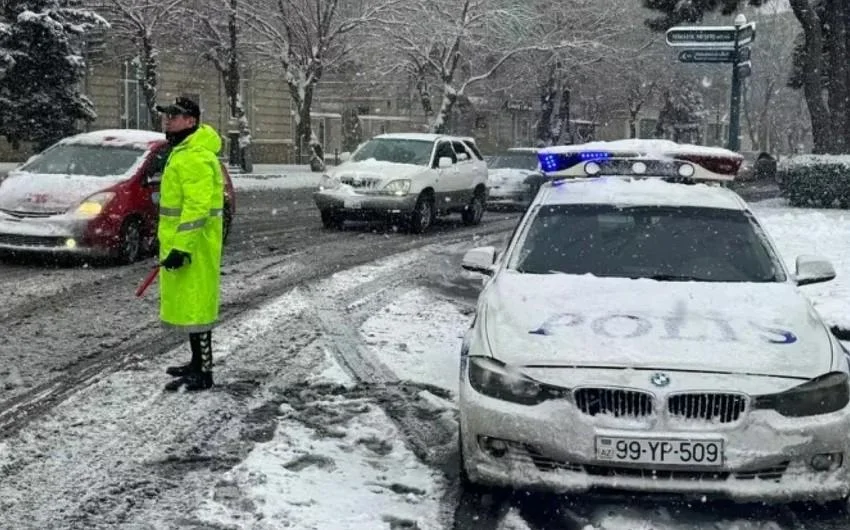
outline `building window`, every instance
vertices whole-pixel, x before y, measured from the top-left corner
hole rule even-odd
[[[150,119],[149,112],[144,97],[140,80],[134,79],[123,79],[123,96],[121,122],[121,127],[129,129],[150,129]]]

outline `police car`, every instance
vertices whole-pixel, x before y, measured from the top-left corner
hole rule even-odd
[[[462,477],[466,483],[580,492],[601,488],[728,498],[740,501],[844,500],[850,493],[850,424],[848,356],[798,286],[833,280],[836,272],[827,260],[810,256],[798,257],[795,271],[787,270],[771,239],[746,203],[725,185],[738,170],[739,156],[669,145],[665,156],[557,147],[540,152],[540,161],[549,176],[502,253],[491,247],[473,249],[464,257],[463,268],[489,275],[461,353],[459,406]],[[711,158],[710,169],[697,162]]]

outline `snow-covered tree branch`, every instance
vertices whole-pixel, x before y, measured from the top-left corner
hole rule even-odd
[[[599,58],[614,53],[615,48],[605,42],[602,36],[616,33],[616,28],[606,28],[604,32],[586,25],[608,17],[595,1],[587,0],[571,0],[564,2],[545,1],[517,3],[506,0],[411,0],[382,17],[384,39],[381,44],[391,52],[382,54],[387,63],[380,68],[384,73],[403,72],[413,77],[419,87],[428,87],[430,79],[438,83],[442,99],[431,121],[431,131],[439,132],[447,129],[447,121],[457,101],[463,98],[469,90],[492,78],[507,65],[522,59],[541,58],[543,63],[559,60],[565,65]],[[419,90],[424,107],[429,106],[430,93]]]
[[[339,64],[350,55],[356,43],[346,38],[353,32],[379,20],[382,15],[402,4],[406,0],[365,0],[354,3],[342,2],[338,0],[260,0],[246,10],[245,19],[247,24],[260,40],[257,50],[261,56],[277,65],[282,71],[295,111],[296,138],[295,147],[296,157],[300,158],[305,147],[310,146],[312,164],[317,168],[322,165],[323,155],[322,148],[312,130],[310,114],[317,85],[326,71]]]
[[[160,130],[160,120],[155,110],[159,80],[159,49],[158,42],[166,31],[168,24],[172,24],[175,11],[186,0],[167,0],[163,2],[156,2],[149,0],[102,0],[105,8],[105,15],[111,22],[114,36],[121,42],[128,42],[132,44],[132,58],[139,68],[140,74],[140,87],[148,113],[149,127],[153,130]]]
[[[22,0],[5,2],[0,21],[0,131],[15,147],[22,141],[34,141],[37,148],[43,148],[58,139],[76,132],[80,121],[92,121],[97,117],[93,104],[79,89],[86,67],[83,55],[84,40],[87,33],[98,28],[108,27],[106,20],[92,11],[70,7],[67,3],[56,0]]]

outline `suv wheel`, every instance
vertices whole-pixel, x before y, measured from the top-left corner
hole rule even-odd
[[[476,225],[480,224],[485,208],[485,202],[483,194],[480,192],[476,192],[474,196],[462,213],[462,220],[465,225]]]
[[[323,226],[328,229],[342,229],[344,221],[340,216],[336,215],[330,210],[321,210],[320,213]]]
[[[433,198],[428,195],[420,195],[410,217],[409,226],[411,232],[419,234],[426,232],[433,223],[435,215],[434,209]]]

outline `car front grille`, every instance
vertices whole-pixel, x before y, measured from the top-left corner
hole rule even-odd
[[[44,218],[62,214],[63,212],[51,212],[53,211],[43,212],[24,211],[14,210],[0,209],[0,212],[4,213],[13,217],[21,219],[26,218]]]
[[[363,189],[377,189],[381,181],[380,179],[376,178],[364,178],[346,177],[342,177],[338,180],[343,184],[350,186],[354,188]]]
[[[782,479],[790,463],[788,460],[775,466],[771,467],[742,472],[736,472],[734,476],[737,480],[752,480],[756,479],[773,481],[778,482]]]
[[[615,466],[599,465],[584,465],[585,470],[588,475],[608,477],[636,478],[656,480],[701,481],[723,481],[728,479],[730,473],[725,471],[703,471],[677,470],[657,468],[635,468]]]
[[[687,393],[670,395],[667,402],[667,409],[670,416],[675,419],[699,420],[708,422],[729,423],[737,421],[746,410],[748,403],[747,397],[739,394],[719,393]]]
[[[579,409],[585,414],[592,416],[603,414],[612,415],[616,417],[641,418],[653,415],[653,397],[650,393],[614,388],[579,388],[574,393],[575,402]]]
[[[44,247],[44,248],[64,246],[67,239],[66,237],[44,237],[23,235],[11,234],[0,234],[0,245],[5,245],[17,247]]]

